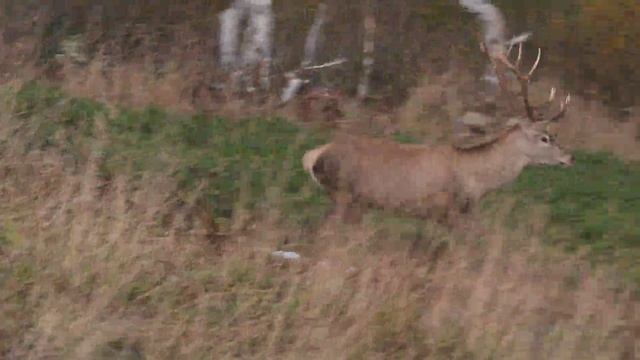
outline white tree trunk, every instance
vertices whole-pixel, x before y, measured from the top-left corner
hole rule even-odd
[[[506,42],[505,27],[505,21],[503,15],[497,7],[485,0],[460,0],[460,5],[470,12],[477,14],[483,26],[483,40],[487,50],[492,55],[494,55],[504,51],[504,47]]]
[[[364,100],[369,95],[370,79],[374,63],[375,35],[376,24],[371,0],[368,0],[364,12],[365,12],[364,21],[364,31],[363,54],[363,73],[358,88],[357,95],[360,100]]]
[[[219,15],[220,25],[219,43],[220,45],[220,63],[224,69],[229,70],[237,65],[238,61],[237,57],[239,32],[239,25],[242,15],[242,11],[237,0],[229,9],[225,10]]]
[[[319,47],[321,31],[322,27],[324,24],[326,16],[327,8],[326,4],[320,3],[318,6],[315,18],[313,23],[306,38],[304,56],[302,63],[302,67],[306,67],[312,65],[316,60],[316,56],[317,48]]]
[[[220,14],[220,63],[226,71],[234,71],[240,69],[244,71],[258,67],[261,85],[266,88],[269,84],[272,48],[273,29],[274,25],[271,0],[237,0],[232,3],[231,7]],[[243,43],[240,50],[239,38],[241,32],[240,25],[247,18],[247,26],[244,30]],[[242,51],[239,57],[238,51]]]
[[[286,87],[281,94],[280,105],[284,105],[297,95],[298,92],[306,82],[306,81],[300,78],[302,70],[303,71],[310,66],[315,60],[315,55],[317,50],[322,27],[324,25],[327,8],[326,4],[320,3],[318,6],[313,23],[306,37],[303,59],[300,68],[287,74],[288,82]]]
[[[483,48],[488,54],[490,58],[497,58],[500,56],[508,56],[509,52],[513,46],[526,41],[530,38],[531,32],[524,33],[514,37],[507,41],[506,27],[504,16],[498,8],[486,0],[459,0],[460,5],[470,12],[476,14],[482,26],[482,42]],[[496,72],[495,63],[491,62],[487,66],[482,79],[490,86],[489,90],[495,94],[501,88],[500,83],[505,80],[499,78]]]

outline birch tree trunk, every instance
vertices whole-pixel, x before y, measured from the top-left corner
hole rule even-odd
[[[249,90],[254,85],[248,73],[257,68],[262,88],[267,90],[269,83],[272,51],[273,31],[274,24],[271,0],[235,0],[228,9],[223,11],[219,16],[220,20],[220,64],[226,72],[232,74],[232,78],[243,77]],[[244,30],[240,29],[240,25],[247,19],[247,25]],[[239,39],[242,32],[244,41],[241,45]]]
[[[318,6],[313,23],[307,35],[305,43],[303,60],[302,61],[299,70],[292,71],[287,74],[288,82],[286,88],[283,90],[279,104],[283,105],[290,101],[300,90],[306,81],[301,78],[302,74],[300,73],[312,65],[315,61],[317,49],[319,46],[321,31],[325,22],[327,7],[325,3],[320,3]]]
[[[357,93],[358,99],[363,100],[369,95],[370,81],[370,77],[373,69],[374,61],[375,37],[375,32],[376,26],[375,17],[373,9],[373,0],[366,0],[364,7],[364,30],[363,53],[363,72],[358,87]]]

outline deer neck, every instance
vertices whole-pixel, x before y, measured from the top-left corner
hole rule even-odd
[[[518,150],[518,143],[520,139],[524,135],[521,129],[515,129],[504,136],[492,144],[483,148],[458,152],[456,167],[457,182],[461,185],[462,189],[471,199],[476,200],[485,194],[515,180],[530,161],[528,157]]]

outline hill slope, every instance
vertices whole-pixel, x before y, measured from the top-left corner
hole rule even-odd
[[[33,83],[4,86],[0,125],[0,325],[0,354],[9,358],[150,358],[404,359],[571,358],[632,359],[636,354],[640,328],[637,297],[632,293],[638,278],[638,196],[639,167],[599,153],[579,153],[575,169],[537,169],[525,172],[516,184],[487,199],[474,215],[474,231],[467,234],[448,233],[432,224],[376,212],[369,214],[361,227],[341,227],[321,222],[328,201],[305,177],[299,164],[301,152],[324,139],[281,119],[249,119],[238,122],[170,114],[158,108],[117,109],[85,99],[70,98],[59,91]],[[299,261],[289,262],[270,256],[274,249],[293,250],[303,255]]]

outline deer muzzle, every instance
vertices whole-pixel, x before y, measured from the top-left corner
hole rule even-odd
[[[563,156],[559,159],[559,160],[562,165],[566,167],[572,166],[574,164],[574,160],[572,155],[571,154],[567,154]]]

